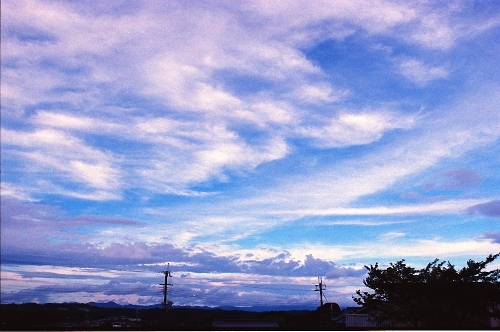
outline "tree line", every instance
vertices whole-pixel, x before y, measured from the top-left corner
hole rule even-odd
[[[495,255],[490,255],[483,261],[468,260],[465,267],[458,269],[449,262],[436,259],[421,269],[417,269],[406,264],[404,259],[390,264],[386,269],[381,268],[378,263],[365,267],[368,271],[368,275],[364,280],[364,285],[372,291],[357,290],[353,299],[357,304],[369,309],[373,322],[380,325],[389,323],[393,327],[444,329],[467,329],[490,328],[492,319],[500,319],[500,269],[486,270],[487,266],[499,257],[499,253]]]

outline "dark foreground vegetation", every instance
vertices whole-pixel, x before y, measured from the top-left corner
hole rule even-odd
[[[425,268],[417,269],[407,265],[404,260],[392,263],[386,269],[381,269],[378,264],[367,266],[368,277],[364,279],[364,285],[372,290],[369,292],[358,290],[353,298],[356,303],[369,311],[373,321],[380,326],[388,326],[402,328],[435,329],[477,329],[498,328],[500,320],[500,269],[487,270],[487,265],[495,261],[500,254],[490,255],[483,261],[468,260],[467,265],[460,269],[456,269],[454,265],[449,262],[435,260],[429,263]]]
[[[1,304],[1,330],[159,330],[260,330],[306,330],[331,329],[336,327],[330,324],[327,326],[326,321],[320,310],[312,311],[305,310],[256,312],[239,310],[205,309],[193,308],[178,308],[174,307],[168,310],[166,317],[162,308],[133,309],[125,308],[104,308],[86,304],[70,303],[58,304],[54,303],[44,304],[29,303],[25,304]],[[219,326],[214,328],[214,322],[233,324],[232,327]],[[234,326],[239,323],[242,327]]]

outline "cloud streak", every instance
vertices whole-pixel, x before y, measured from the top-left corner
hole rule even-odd
[[[489,202],[473,205],[466,210],[470,213],[475,214],[475,213],[484,215],[490,217],[496,218],[500,217],[500,200],[494,200]]]

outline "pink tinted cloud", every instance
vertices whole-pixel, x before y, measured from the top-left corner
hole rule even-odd
[[[458,169],[453,169],[445,172],[444,175],[447,180],[443,185],[446,189],[460,189],[472,187],[479,185],[482,181],[481,177],[475,170],[466,168],[462,168]]]

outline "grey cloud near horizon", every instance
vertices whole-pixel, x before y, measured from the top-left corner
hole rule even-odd
[[[119,218],[106,218],[88,215],[70,217],[58,208],[41,204],[24,203],[12,198],[2,199],[2,262],[6,263],[104,268],[115,266],[140,266],[151,265],[150,270],[162,265],[165,261],[169,261],[178,268],[191,272],[252,273],[271,275],[283,275],[306,276],[325,275],[340,268],[335,264],[309,255],[302,261],[291,259],[288,252],[279,253],[273,258],[258,260],[236,255],[219,255],[204,249],[201,250],[195,246],[181,247],[168,243],[126,242],[113,242],[106,244],[89,242],[88,236],[78,236],[78,234],[67,234],[67,228],[77,228],[82,226],[117,227],[124,225],[143,228],[143,223],[137,221]],[[21,238],[26,239],[21,244],[17,239]]]
[[[178,248],[168,244],[158,244],[154,245],[143,243],[124,244],[113,243],[107,247],[101,248],[89,244],[75,245],[62,244],[49,246],[43,251],[13,250],[7,247],[2,249],[2,260],[4,264],[35,265],[47,265],[104,269],[119,266],[123,268],[136,269],[147,271],[157,271],[164,267],[165,261],[169,261],[174,270],[196,273],[210,272],[215,273],[239,273],[278,276],[307,276],[311,277],[322,275],[332,278],[341,277],[362,276],[365,272],[361,269],[345,268],[336,264],[332,261],[316,258],[308,254],[303,261],[290,259],[286,260],[287,253],[279,254],[273,258],[258,260],[245,260],[235,256],[219,256],[211,252],[191,253],[189,249]]]
[[[496,243],[500,244],[500,232],[488,232],[484,234],[483,233],[483,237],[487,239],[491,240],[495,243]]]
[[[310,303],[311,299],[306,297],[295,300],[282,293],[283,288],[289,293],[301,294],[306,290],[311,296],[314,280],[319,275],[324,275],[330,282],[338,278],[362,277],[365,273],[364,269],[355,269],[351,267],[343,267],[332,262],[315,258],[308,254],[304,262],[286,260],[289,256],[286,252],[276,255],[273,259],[254,260],[237,262],[234,257],[220,257],[207,251],[190,255],[190,250],[175,249],[176,255],[166,255],[171,261],[170,268],[175,286],[171,289],[175,303],[181,305],[228,305],[240,303],[244,300],[254,304],[262,302],[262,293],[275,292],[276,301],[285,304]],[[165,263],[157,264],[142,264],[149,259],[128,260],[126,257],[110,259],[102,256],[106,249],[89,251],[81,248],[74,248],[73,254],[58,254],[47,257],[30,257],[27,253],[20,254],[25,261],[15,261],[16,253],[2,252],[2,260],[5,270],[9,270],[10,263],[17,266],[17,275],[36,284],[39,279],[49,283],[9,293],[2,297],[2,302],[49,302],[61,296],[66,296],[77,293],[84,298],[96,297],[127,303],[127,296],[134,296],[132,302],[159,303],[161,296],[161,288],[156,285],[162,281],[162,275],[158,272],[166,268]],[[153,246],[138,243],[128,246],[129,250],[135,246],[139,247],[143,250],[148,247],[152,252],[163,245]],[[297,278],[311,278],[311,286],[298,284],[292,279]],[[64,285],[52,285],[49,280],[68,279]],[[50,272],[33,271],[38,264],[44,265],[43,269]],[[258,280],[262,278],[278,278],[278,282]],[[65,266],[77,266],[68,275]],[[121,246],[120,255],[125,256],[127,246]],[[24,271],[19,271],[19,266],[29,264]],[[239,275],[239,281],[235,281],[230,275]],[[59,248],[50,248],[50,252],[57,252]],[[181,261],[189,261],[188,265]]]

